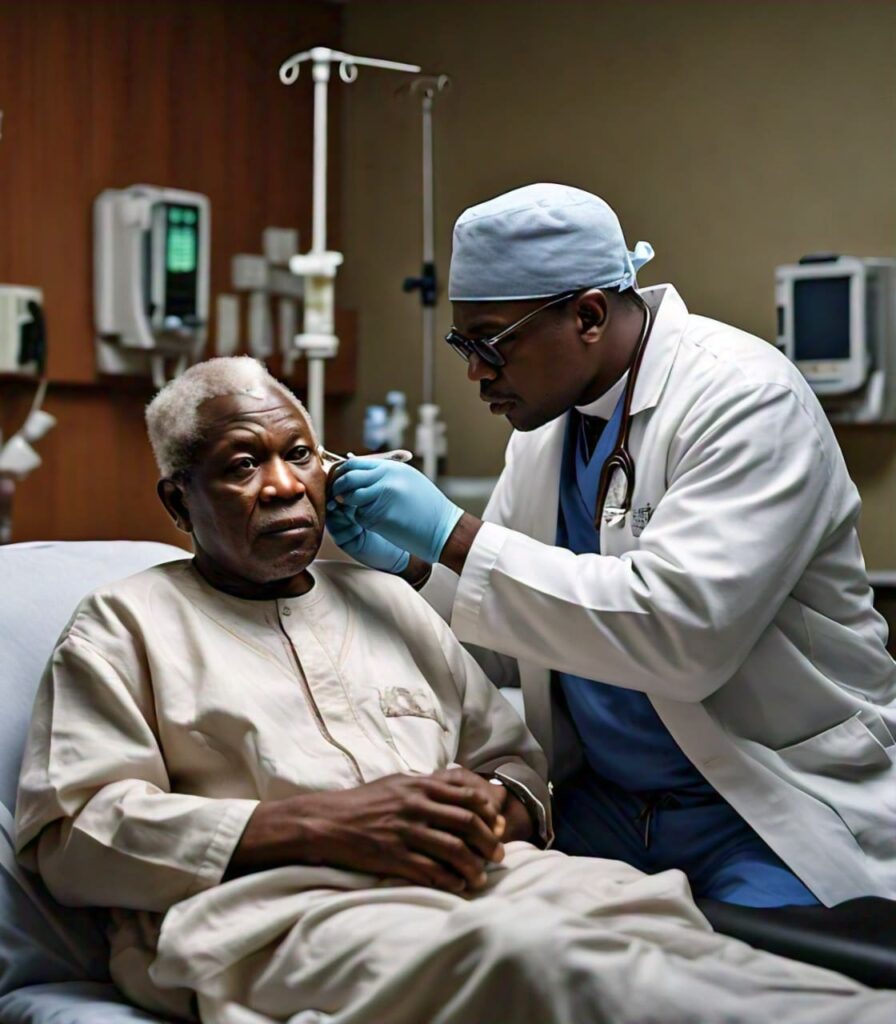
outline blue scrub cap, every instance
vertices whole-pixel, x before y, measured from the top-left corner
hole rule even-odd
[[[651,244],[641,241],[629,252],[618,218],[610,206],[599,197],[573,187],[542,182],[514,190],[465,210],[455,223],[449,281],[450,301],[501,301],[542,298],[589,287],[626,289],[635,285],[637,271],[655,255]]]

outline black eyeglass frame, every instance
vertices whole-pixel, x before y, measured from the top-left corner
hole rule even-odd
[[[492,337],[480,339],[470,339],[459,333],[453,325],[443,338],[461,358],[468,362],[471,354],[475,354],[485,362],[496,368],[506,365],[506,360],[497,347],[500,343],[543,310],[568,301],[582,290],[576,289],[553,297]]]

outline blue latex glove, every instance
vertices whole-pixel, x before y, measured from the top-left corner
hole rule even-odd
[[[353,458],[336,468],[332,490],[333,499],[337,499],[352,512],[357,523],[395,545],[431,563],[436,563],[448,538],[464,511],[450,501],[426,476],[409,465],[389,460]]]
[[[353,512],[334,502],[330,502],[336,507],[327,511],[326,525],[331,537],[338,546],[351,557],[369,567],[395,574],[402,572],[408,565],[410,557],[407,551],[400,549],[383,538],[359,525],[355,519]]]

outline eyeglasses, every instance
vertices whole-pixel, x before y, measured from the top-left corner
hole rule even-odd
[[[543,310],[567,301],[577,294],[579,290],[574,290],[554,297],[490,338],[470,339],[461,334],[453,326],[445,336],[445,340],[465,361],[469,361],[471,355],[475,354],[485,362],[494,367],[506,366],[506,360],[496,346]]]

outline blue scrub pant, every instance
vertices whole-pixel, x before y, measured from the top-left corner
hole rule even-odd
[[[754,907],[818,904],[818,900],[725,800],[714,794],[677,792],[656,797],[630,794],[585,769],[573,780],[559,787],[554,802],[555,848],[572,855],[598,857],[622,861],[650,874],[674,868],[686,873],[694,896]]]

